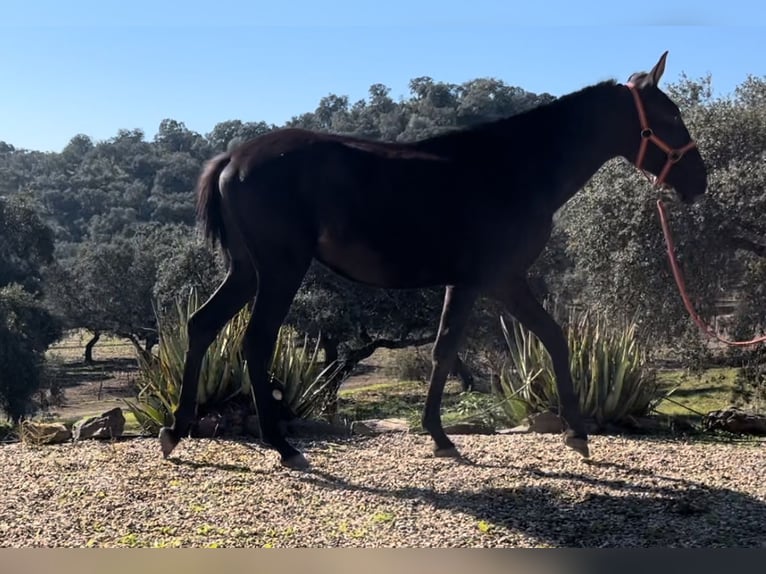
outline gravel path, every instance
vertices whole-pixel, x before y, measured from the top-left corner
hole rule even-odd
[[[766,495],[764,442],[743,444],[697,443],[597,436],[592,439],[593,462],[587,463],[561,446],[560,437],[547,435],[454,436],[467,461],[431,458],[427,437],[401,434],[350,441],[300,442],[313,466],[309,472],[289,471],[279,466],[275,453],[253,444],[232,441],[186,440],[174,451],[175,461],[162,459],[155,439],[138,439],[107,443],[93,441],[37,448],[18,444],[0,446],[0,546],[141,546],[276,547],[373,546],[377,547],[640,546],[766,546]]]

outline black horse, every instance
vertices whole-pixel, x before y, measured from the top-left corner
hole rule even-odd
[[[262,135],[208,161],[199,179],[197,213],[208,237],[220,243],[228,264],[228,274],[217,290],[188,322],[189,341],[179,403],[172,427],[160,430],[160,444],[166,458],[189,431],[194,416],[199,373],[204,353],[219,331],[241,307],[254,298],[254,304],[244,343],[263,439],[278,451],[285,466],[305,469],[309,464],[279,430],[277,400],[270,390],[267,369],[278,331],[313,258],[350,280],[384,288],[418,288],[441,285],[447,286],[439,328],[432,352],[433,366],[422,421],[435,442],[435,456],[459,456],[443,429],[440,412],[443,389],[476,297],[493,297],[545,344],[554,365],[562,417],[568,423],[563,442],[587,458],[588,438],[568,366],[568,346],[561,329],[531,293],[525,275],[549,239],[554,214],[608,160],[620,156],[663,178],[687,204],[707,189],[707,171],[675,104],[657,87],[665,67],[666,51],[651,71],[632,74],[628,85],[606,80],[521,114],[411,143],[382,143],[344,136],[288,128]]]

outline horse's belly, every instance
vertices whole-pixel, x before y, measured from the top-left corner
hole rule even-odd
[[[415,243],[408,247],[392,244],[383,248],[375,248],[364,242],[353,240],[341,241],[324,235],[319,238],[317,247],[316,258],[332,270],[348,279],[367,284],[387,288],[415,288],[469,282],[475,275],[476,254],[469,253],[465,248],[459,250],[443,245],[432,246]]]

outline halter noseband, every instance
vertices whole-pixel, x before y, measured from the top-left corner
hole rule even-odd
[[[679,161],[687,151],[695,147],[696,143],[692,140],[684,146],[680,148],[673,148],[656,135],[649,126],[641,99],[635,86],[631,81],[626,84],[632,94],[636,105],[641,126],[641,141],[635,164],[637,169],[641,171],[649,178],[649,176],[642,167],[649,141],[653,143],[663,151],[667,156],[666,162],[658,177],[655,178],[653,185],[657,187],[663,184],[672,166]]]

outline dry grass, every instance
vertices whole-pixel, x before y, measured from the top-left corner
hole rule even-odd
[[[426,436],[396,435],[363,440],[301,443],[314,467],[305,473],[280,467],[275,453],[252,444],[230,441],[186,440],[176,449],[177,460],[162,460],[156,440],[138,439],[113,443],[87,442],[36,449],[19,444],[0,447],[0,464],[4,470],[4,487],[0,492],[0,546],[66,546],[325,547],[329,546],[422,547],[565,546],[612,547],[661,546],[765,546],[766,542],[766,487],[763,482],[763,442],[731,444],[593,437],[594,460],[589,465],[561,446],[560,437],[548,435],[455,436],[455,440],[468,461],[432,458]]]

